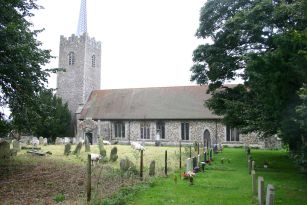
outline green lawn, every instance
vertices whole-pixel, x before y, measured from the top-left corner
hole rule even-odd
[[[248,173],[246,156],[243,149],[233,149],[227,148],[224,152],[214,156],[214,161],[212,165],[208,166],[205,173],[198,173],[194,180],[194,185],[189,185],[187,181],[179,178],[179,173],[177,173],[178,178],[177,185],[174,180],[174,174],[165,179],[158,179],[154,186],[138,193],[128,204],[133,205],[140,204],[174,204],[178,205],[183,204],[187,204],[238,205],[257,204],[257,198],[252,193],[251,177]],[[293,163],[288,160],[287,155],[285,151],[252,150],[252,154],[256,162],[256,174],[264,177],[265,183],[265,188],[268,183],[274,184],[276,191],[276,204],[294,205],[295,204],[306,204],[307,198],[307,185],[306,176],[301,175]],[[270,168],[266,169],[262,168],[264,160],[270,160]],[[221,164],[220,158],[230,158],[232,162]]]

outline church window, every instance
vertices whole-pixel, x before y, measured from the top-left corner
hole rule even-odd
[[[114,125],[115,134],[115,138],[125,138],[125,124],[122,122],[115,122]]]
[[[156,127],[157,135],[159,133],[161,139],[165,139],[165,122],[161,121],[159,121],[156,123]]]
[[[148,123],[143,122],[145,123],[141,123],[140,129],[141,135],[141,139],[150,139],[150,124]]]
[[[189,140],[189,123],[183,122],[181,124],[181,139],[184,140]]]
[[[229,126],[226,126],[226,141],[239,141],[239,130],[237,128],[233,128]]]
[[[95,63],[96,60],[95,55],[92,55],[92,67],[95,67],[96,65],[96,61]]]
[[[69,55],[69,65],[74,65],[75,63],[75,56],[74,52],[70,52]]]

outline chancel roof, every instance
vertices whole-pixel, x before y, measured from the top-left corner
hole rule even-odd
[[[186,86],[164,87],[140,88],[118,89],[95,90],[91,94],[82,111],[79,119],[91,118],[94,120],[140,120],[161,119],[168,120],[211,119],[221,119],[221,117],[213,114],[208,108],[204,106],[204,102],[212,96],[206,93],[208,86],[202,85],[204,86]]]

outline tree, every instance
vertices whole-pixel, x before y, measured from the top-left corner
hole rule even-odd
[[[35,104],[35,97],[33,97],[43,89],[50,71],[54,72],[57,70],[43,70],[41,67],[47,63],[51,57],[49,50],[40,49],[41,43],[36,38],[37,34],[42,30],[31,30],[32,24],[27,20],[34,15],[30,12],[34,9],[39,9],[39,6],[35,4],[35,0],[0,0],[0,64],[0,106],[2,107],[9,104],[11,109],[14,110],[14,106],[21,106],[25,107],[28,105]],[[3,120],[3,114],[0,109],[0,120]]]
[[[13,120],[12,123],[15,127],[24,132],[33,134],[37,136],[43,136],[52,140],[53,141],[58,137],[64,137],[72,135],[71,122],[71,115],[67,105],[62,103],[62,99],[54,95],[51,90],[42,90],[36,97],[36,103],[31,105],[23,106],[13,106],[12,111],[12,116]]]
[[[194,64],[191,69],[192,73],[191,80],[195,81],[200,84],[209,84],[209,90],[212,94],[212,98],[205,104],[218,115],[223,115],[225,123],[239,128],[244,132],[261,132],[265,136],[278,133],[293,148],[298,141],[300,133],[299,124],[294,120],[295,110],[301,103],[297,91],[307,82],[307,31],[306,27],[307,23],[306,13],[307,9],[307,4],[305,0],[258,0],[254,1],[248,0],[209,0],[201,10],[200,24],[196,34],[198,38],[211,38],[213,43],[199,46],[193,53]],[[245,83],[236,86],[222,85],[229,80],[240,77]]]

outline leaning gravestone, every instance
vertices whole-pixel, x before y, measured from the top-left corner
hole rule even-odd
[[[70,154],[71,150],[71,144],[69,143],[65,145],[64,154],[64,155],[68,156]]]
[[[10,156],[10,144],[8,142],[4,141],[0,142],[0,159],[8,159]]]
[[[56,145],[60,145],[61,143],[61,139],[58,137],[56,137],[55,143]]]
[[[149,169],[149,176],[155,176],[155,160],[151,161]]]
[[[17,152],[21,150],[21,146],[19,141],[15,140],[12,140],[13,148],[13,149],[17,151]]]
[[[75,155],[79,155],[82,147],[82,142],[79,142],[76,147],[73,153]]]
[[[118,157],[117,152],[117,147],[113,147],[111,150],[110,157],[110,161],[114,161],[113,162],[117,160]]]
[[[191,158],[188,158],[186,161],[186,172],[191,171],[192,171],[192,162]]]
[[[266,200],[266,205],[272,205],[276,204],[274,203],[275,199],[274,201],[275,197],[275,189],[273,185],[269,184],[267,185]]]
[[[85,137],[85,152],[90,152],[90,145],[88,137]]]
[[[39,144],[42,145],[44,144],[44,139],[41,135],[41,137],[39,137]]]

